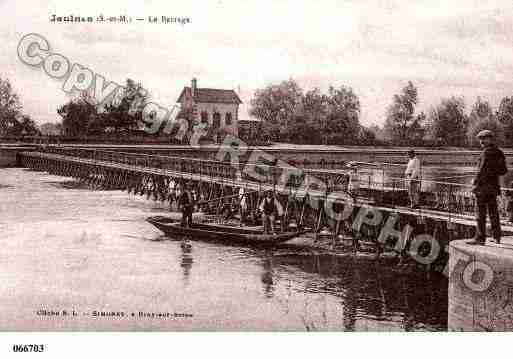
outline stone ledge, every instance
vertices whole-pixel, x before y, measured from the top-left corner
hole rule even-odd
[[[467,244],[471,240],[458,240],[450,243],[449,254],[448,329],[452,331],[513,331],[513,237],[507,237],[498,245],[488,239],[484,246]]]

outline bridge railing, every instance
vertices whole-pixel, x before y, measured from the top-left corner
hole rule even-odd
[[[294,167],[266,165],[261,163],[244,163],[245,169],[234,166],[229,162],[225,162],[187,157],[169,156],[66,147],[48,147],[45,152],[113,163],[194,174],[207,177],[214,177],[232,180],[257,182],[262,184],[273,185],[278,184],[287,188],[296,189],[303,185],[306,176],[316,179],[310,188],[328,192],[337,191],[349,191],[354,183],[358,183],[358,192],[377,198],[386,194],[390,197],[393,205],[400,205],[399,201],[394,202],[396,198],[406,198],[410,182],[404,178],[394,177],[387,177],[385,182],[384,171],[381,177],[371,173],[360,173],[356,170],[327,170],[299,169]],[[434,209],[450,213],[470,215],[474,213],[475,197],[472,192],[472,185],[431,180],[421,180],[422,204]],[[500,215],[505,218],[508,214],[507,207],[509,200],[513,198],[513,188],[503,188],[498,200]],[[284,176],[285,171],[298,174]],[[286,178],[286,183],[281,183],[282,178]]]
[[[474,215],[476,200],[473,190],[473,185],[467,184],[449,182],[432,180],[421,180],[422,204],[441,211],[458,214]],[[497,199],[499,213],[502,218],[510,218],[510,213],[513,209],[510,202],[513,204],[513,188],[503,186]],[[403,178],[391,178],[402,187],[408,190],[409,181]]]
[[[282,180],[286,180],[285,187],[300,187],[307,175],[313,177],[324,180],[332,189],[343,180],[344,176],[347,176],[348,171],[306,170],[300,170],[293,166],[278,166],[261,163],[243,163],[236,167],[232,163],[212,160],[183,157],[147,154],[66,147],[47,147],[44,152],[93,160],[137,166],[141,166],[207,176],[224,178],[234,180],[257,182],[270,185],[279,184]]]

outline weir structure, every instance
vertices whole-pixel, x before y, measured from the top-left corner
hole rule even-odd
[[[470,238],[474,233],[474,199],[469,185],[422,180],[422,208],[408,209],[405,179],[389,177],[387,183],[351,170],[301,169],[285,165],[278,166],[261,163],[236,163],[184,157],[142,154],[102,150],[92,148],[48,147],[20,152],[16,159],[22,166],[56,175],[72,177],[95,188],[124,190],[175,206],[183,186],[187,183],[191,185],[198,201],[198,206],[204,213],[214,213],[216,220],[228,219],[225,214],[241,213],[241,218],[250,222],[255,218],[259,203],[266,191],[273,191],[285,210],[280,222],[282,229],[297,227],[309,231],[312,243],[325,241],[329,250],[336,250],[343,245],[356,252],[361,250],[375,252],[377,257],[387,254],[401,263],[405,260],[413,261],[431,271],[441,272],[446,270],[449,257],[449,330],[513,330],[513,241],[506,240],[503,245],[471,246],[461,239]],[[512,189],[504,188],[499,200],[502,229],[505,234],[513,234],[513,225],[509,220],[507,203],[511,198]],[[491,284],[482,292],[476,289],[483,280],[489,280],[485,268],[491,273]],[[245,216],[239,211],[243,197],[247,206]],[[427,234],[430,240],[416,240]]]
[[[403,218],[414,219],[417,227],[431,221],[451,232],[457,231],[451,238],[467,238],[473,226],[474,199],[469,186],[447,182],[423,181],[422,187],[430,189],[421,193],[423,207],[418,209],[407,208],[407,184],[403,178],[387,178],[387,184],[368,175],[363,176],[350,170],[301,169],[291,166],[275,166],[263,163],[236,163],[180,157],[141,154],[68,147],[48,147],[43,150],[20,152],[19,159],[23,166],[60,175],[73,177],[97,187],[122,189],[134,193],[144,194],[157,200],[173,202],[184,182],[190,182],[201,200],[210,201],[220,197],[238,194],[242,187],[249,200],[255,202],[265,190],[274,190],[287,210],[285,224],[294,218],[299,226],[314,218],[314,225],[309,226],[315,234],[326,227],[337,236],[337,227],[343,226],[328,215],[323,204],[336,194],[340,195],[332,201],[336,203],[350,201],[353,207],[371,206],[383,213],[382,223],[375,227],[385,224],[388,215],[399,215]],[[510,189],[505,189],[499,201],[503,230],[513,232],[513,226],[508,222],[507,197]],[[319,208],[310,208],[312,203],[304,198],[320,200]],[[351,188],[353,183],[358,183],[358,189]]]

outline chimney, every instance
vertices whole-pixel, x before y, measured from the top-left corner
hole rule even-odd
[[[197,84],[197,80],[196,78],[192,78],[191,85],[191,93],[192,97],[195,97],[196,95]]]

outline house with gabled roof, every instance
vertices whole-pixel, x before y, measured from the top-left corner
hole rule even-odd
[[[190,88],[185,86],[176,102],[181,104],[183,110],[192,110],[193,121],[200,123],[206,123],[210,131],[220,139],[222,135],[229,134],[237,136],[238,132],[239,106],[242,102],[237,94],[234,90],[217,89],[209,88],[198,88],[197,84],[197,80],[193,77]]]

